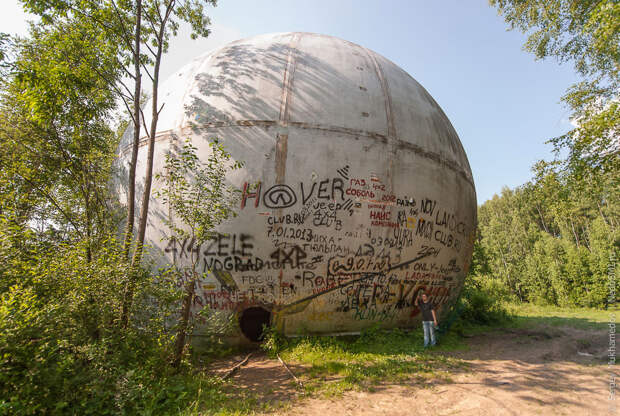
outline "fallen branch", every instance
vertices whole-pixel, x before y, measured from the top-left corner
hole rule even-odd
[[[246,364],[253,353],[251,351],[244,359],[229,370],[221,379],[225,380],[235,373],[237,370]]]
[[[280,362],[284,367],[290,375],[295,381],[301,389],[302,395],[304,392],[304,388],[302,383],[293,373],[281,358],[278,353],[277,357]]]

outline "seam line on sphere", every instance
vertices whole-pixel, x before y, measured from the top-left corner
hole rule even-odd
[[[385,143],[391,142],[397,146],[412,151],[417,155],[433,161],[444,166],[457,173],[462,177],[470,184],[474,186],[473,180],[469,174],[457,163],[444,157],[436,152],[428,151],[416,144],[399,139],[391,138],[381,133],[336,126],[332,126],[300,122],[288,122],[290,127],[336,133],[351,136],[359,136],[366,137],[381,141]],[[205,123],[199,127],[186,128],[178,134],[188,134],[194,132],[202,132],[219,128],[244,127],[269,127],[276,126],[279,122],[271,120],[241,120],[232,122],[217,122]],[[171,130],[167,130],[159,133],[156,137],[155,141],[167,140],[169,134],[171,134]],[[121,150],[120,155],[126,155],[131,149],[131,144]],[[148,138],[141,138],[139,145],[141,147],[147,143]]]
[[[281,97],[279,121],[282,126],[286,126],[289,119],[290,109],[293,96],[293,81],[297,63],[295,54],[301,35],[296,33],[292,35],[288,45],[288,51],[287,62],[283,76]],[[276,139],[275,158],[275,165],[276,183],[281,184],[285,183],[286,171],[286,165],[288,153],[288,132],[284,131],[277,131]]]
[[[375,73],[380,84],[384,97],[384,102],[387,124],[387,135],[390,137],[397,138],[397,136],[392,108],[392,101],[388,83],[383,71],[374,54],[366,48],[360,46],[373,64]]]
[[[285,124],[289,120],[290,108],[292,100],[292,90],[295,71],[297,62],[295,52],[298,46],[301,36],[299,33],[294,33],[288,45],[288,51],[287,64],[284,73],[280,107],[279,120]]]

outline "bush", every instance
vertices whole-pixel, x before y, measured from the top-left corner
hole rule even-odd
[[[164,324],[179,296],[171,280],[160,276],[154,278],[141,269],[133,275],[139,283],[133,307],[140,314],[133,314],[129,328],[121,328],[119,321],[125,284],[130,270],[114,240],[109,240],[90,263],[83,257],[84,249],[78,245],[54,247],[54,251],[40,246],[15,256],[14,245],[5,239],[0,247],[0,260],[11,258],[11,267],[0,268],[0,278],[3,283],[0,301],[0,414],[123,414],[140,412],[147,407],[165,410],[187,395],[178,384],[182,375],[173,374],[168,364],[171,339]]]
[[[485,325],[496,324],[510,319],[509,315],[502,303],[510,298],[508,289],[498,281],[487,276],[473,276],[469,275],[466,279],[465,286],[460,301],[462,305],[462,309],[460,320],[465,324],[476,324]]]

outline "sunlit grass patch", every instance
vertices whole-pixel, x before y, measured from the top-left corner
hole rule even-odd
[[[513,318],[513,325],[521,327],[526,327],[536,325],[561,326],[568,326],[583,329],[603,329],[609,321],[612,311],[608,310],[588,308],[577,308],[550,306],[544,306],[526,303],[522,304],[509,304],[504,305]]]
[[[302,376],[308,393],[318,391],[327,396],[339,395],[348,390],[367,390],[372,391],[374,387],[384,382],[403,383],[434,379],[449,382],[448,373],[444,370],[460,368],[463,364],[460,360],[443,355],[442,352],[465,347],[460,338],[452,334],[447,334],[438,345],[428,351],[423,348],[423,338],[421,329],[412,331],[371,329],[358,337],[305,337],[286,340],[278,351],[284,360],[301,364],[308,368]]]

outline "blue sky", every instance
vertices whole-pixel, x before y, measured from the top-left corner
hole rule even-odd
[[[490,198],[504,186],[515,187],[531,178],[530,166],[539,159],[552,157],[551,149],[546,140],[564,133],[571,128],[568,111],[559,101],[566,88],[578,79],[570,65],[559,65],[555,60],[535,61],[532,55],[521,50],[526,36],[517,31],[507,31],[507,24],[485,0],[384,1],[316,0],[312,1],[282,0],[221,0],[216,8],[211,9],[213,35],[208,39],[191,41],[184,30],[172,44],[170,53],[162,70],[164,77],[171,74],[191,58],[236,39],[270,32],[303,31],[333,35],[362,45],[383,55],[403,68],[422,84],[442,107],[458,133],[468,156],[474,177],[479,204]],[[24,34],[26,30],[26,18],[16,0],[3,0],[3,12],[0,16],[0,31]]]

